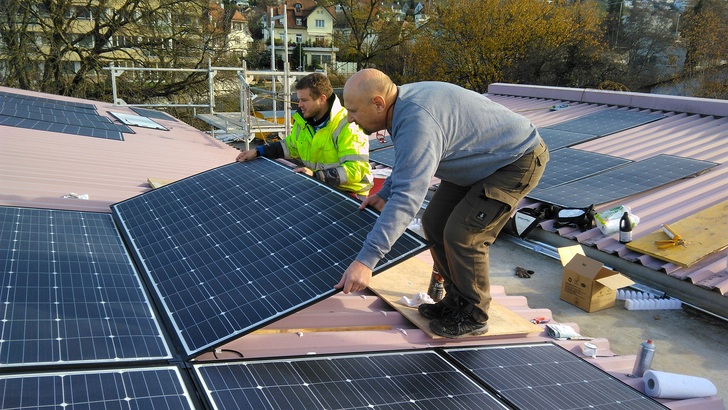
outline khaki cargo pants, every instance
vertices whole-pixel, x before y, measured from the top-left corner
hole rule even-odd
[[[471,186],[460,186],[443,180],[429,203],[422,217],[422,225],[426,238],[435,244],[431,249],[435,269],[444,277],[445,303],[459,303],[469,311],[472,305],[472,316],[476,321],[487,322],[489,305],[491,301],[489,275],[489,247],[507,222],[519,201],[535,187],[543,173],[550,154],[543,141],[536,149]]]

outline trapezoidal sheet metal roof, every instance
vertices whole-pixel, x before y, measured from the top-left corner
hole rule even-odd
[[[22,126],[8,126],[7,119],[18,118],[5,115],[0,127],[0,205],[89,211],[110,212],[109,205],[151,189],[147,179],[174,181],[235,160],[237,150],[166,114],[152,120],[163,128],[158,129],[129,125],[130,132],[121,132],[121,140],[43,130],[50,124],[70,125],[64,123],[63,115],[76,116],[62,107],[69,105],[81,105],[97,112],[94,119],[85,114],[81,119],[81,124],[90,124],[92,120],[119,126],[123,125],[114,115],[140,116],[129,107],[113,105],[109,103],[58,96],[4,87],[0,87],[0,99],[3,103],[3,113],[13,113],[6,110],[11,101],[32,101],[30,105],[36,107],[46,104],[52,104],[38,110],[37,120],[26,119]],[[87,195],[88,199],[62,198],[71,194]],[[58,114],[49,118],[50,111]],[[21,109],[29,105],[20,103]],[[51,129],[63,129],[50,125]]]
[[[637,239],[660,229],[661,224],[677,222],[707,208],[728,200],[728,101],[633,93],[502,84],[491,84],[488,97],[531,119],[538,128],[548,127],[604,110],[620,110],[663,115],[661,119],[571,146],[576,149],[615,156],[637,161],[663,154],[672,155],[717,163],[715,167],[695,177],[683,179],[618,200],[596,205],[596,212],[603,211],[617,205],[627,205],[641,220],[633,231],[633,238]],[[596,227],[585,231],[570,227],[556,227],[554,219],[543,221],[539,226],[544,230],[595,248],[601,251],[693,284],[728,297],[728,270],[726,266],[726,251],[722,249],[706,256],[692,266],[684,267],[628,249],[615,235],[605,236]],[[521,205],[536,206],[539,202],[527,199]],[[566,106],[555,110],[551,108],[562,104]]]

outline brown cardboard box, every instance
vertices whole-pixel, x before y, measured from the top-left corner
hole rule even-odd
[[[561,299],[588,312],[592,312],[609,308],[615,305],[617,289],[635,284],[630,279],[618,272],[607,268],[601,263],[584,255],[584,251],[580,245],[558,248],[561,261],[564,266],[560,296]]]

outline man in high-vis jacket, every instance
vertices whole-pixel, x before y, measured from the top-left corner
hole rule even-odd
[[[369,138],[358,125],[347,121],[347,112],[335,94],[327,76],[320,73],[314,73],[301,78],[296,84],[299,109],[293,116],[293,124],[291,134],[282,141],[264,145],[242,152],[237,156],[236,161],[243,162],[262,156],[270,158],[300,159],[304,166],[293,170],[316,178],[324,183],[361,199],[365,198],[373,185],[373,179],[369,162]]]

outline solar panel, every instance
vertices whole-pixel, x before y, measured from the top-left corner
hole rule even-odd
[[[170,353],[130,257],[114,225],[111,214],[4,207],[0,207],[0,330],[0,367],[106,361],[133,361],[169,358]]]
[[[151,119],[144,116],[131,115],[122,113],[112,112],[108,112],[113,116],[126,125],[138,126],[147,128],[163,130],[167,131],[168,129]]]
[[[287,409],[364,409],[368,408],[389,409],[507,409],[497,399],[433,351],[414,351],[405,353],[386,353],[332,357],[300,358],[296,359],[195,365],[194,369],[214,408]]]
[[[395,150],[392,146],[392,148],[386,148],[373,151],[369,153],[369,159],[379,164],[391,167],[393,167],[395,162]]]
[[[193,354],[254,330],[335,293],[333,287],[359,251],[378,215],[370,210],[358,211],[358,201],[276,162],[261,158],[250,162],[229,164],[162,187],[114,205],[112,209],[126,240],[167,313],[187,354]],[[408,232],[398,240],[392,250],[375,269],[375,273],[426,248],[425,244],[415,235]]]
[[[529,198],[552,204],[568,207],[584,207],[594,204],[602,204],[623,198],[691,176],[701,173],[717,165],[712,162],[662,154],[647,159],[632,163],[585,178],[529,193]]]
[[[538,129],[539,133],[550,151],[554,151],[564,147],[566,147],[597,138],[599,137],[597,135],[572,132],[545,127]]]
[[[612,109],[606,109],[571,120],[549,126],[549,129],[566,131],[575,133],[588,134],[599,136],[607,135],[665,118],[665,115],[642,112],[638,112]]]
[[[391,147],[393,144],[390,136],[387,136],[382,139],[377,138],[371,139],[369,141],[369,151],[375,151],[384,148]]]
[[[140,108],[141,107],[130,107],[133,111],[142,116],[147,116],[145,117],[178,122],[177,120],[171,116],[164,112],[156,110]]]
[[[178,369],[174,367],[155,367],[142,369],[123,369],[92,371],[57,372],[36,374],[0,375],[0,408],[21,410],[26,409],[132,409],[179,410],[195,408]]]
[[[117,140],[123,140],[122,133],[134,133],[129,127],[121,124],[114,124],[109,118],[98,115],[94,106],[90,104],[64,102],[36,97],[32,97],[9,93],[0,93],[0,124],[8,126],[76,135]]]
[[[624,409],[635,410],[666,409],[662,405],[575,355],[554,344],[519,345],[478,347],[446,349],[445,353],[471,372],[500,397],[516,408],[525,410],[560,409]]]
[[[550,160],[547,164],[545,171],[538,185],[532,192],[537,192],[544,189],[600,173],[613,168],[632,162],[631,160],[598,153],[569,148],[563,148],[550,152]]]

